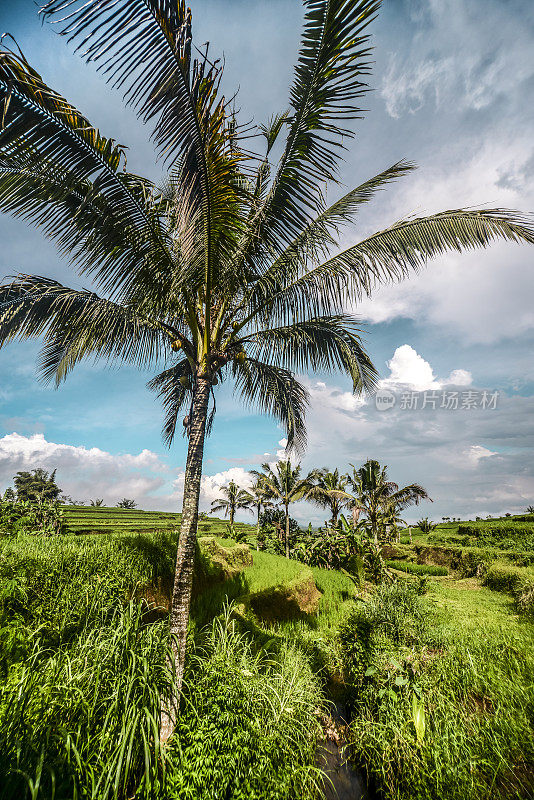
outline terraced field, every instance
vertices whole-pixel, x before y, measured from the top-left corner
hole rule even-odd
[[[166,531],[175,530],[180,526],[181,517],[180,513],[147,511],[139,509],[126,509],[110,507],[63,506],[66,533],[82,535],[101,533],[149,533],[157,531]],[[223,536],[228,534],[228,521],[210,517],[199,522],[199,535],[216,535]],[[238,534],[254,534],[254,527],[243,523],[235,523],[235,529]]]

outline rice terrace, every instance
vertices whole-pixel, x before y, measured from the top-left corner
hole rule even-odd
[[[533,170],[534,5],[524,0],[194,0],[93,0],[12,0],[0,9],[0,800],[532,800],[534,796],[534,259]]]

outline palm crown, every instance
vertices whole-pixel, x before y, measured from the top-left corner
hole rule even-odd
[[[165,367],[150,383],[160,394],[165,408],[164,438],[171,443],[181,411],[189,437],[180,543],[170,627],[179,632],[176,647],[180,683],[190,594],[204,439],[209,426],[208,407],[213,385],[228,376],[244,402],[272,415],[287,429],[288,446],[304,447],[307,393],[294,373],[341,370],[350,376],[354,392],[372,390],[377,373],[362,346],[356,319],[346,312],[379,282],[402,278],[445,251],[487,246],[494,238],[534,242],[532,223],[515,213],[497,209],[445,211],[428,217],[404,219],[339,252],[338,236],[343,225],[355,221],[359,208],[381,189],[415,168],[410,162],[398,162],[327,205],[324,185],[338,182],[338,163],[360,109],[371,61],[368,28],[380,5],[379,0],[304,0],[305,16],[301,46],[290,91],[288,111],[257,127],[242,126],[221,90],[221,67],[193,45],[191,13],[182,0],[49,0],[41,10],[118,89],[151,129],[157,153],[167,164],[168,177],[163,187],[127,171],[123,147],[101,134],[76,108],[47,85],[16,48],[0,49],[0,208],[40,227],[98,291],[76,291],[47,278],[23,275],[0,288],[0,345],[16,337],[44,337],[40,366],[44,375],[60,382],[82,358],[118,359],[148,368]],[[265,146],[260,154],[248,148],[259,135]],[[281,156],[274,160],[275,144],[282,138]]]
[[[212,502],[211,513],[220,511],[224,511],[225,516],[229,516],[230,526],[233,527],[235,515],[236,511],[240,509],[250,509],[251,503],[251,498],[247,491],[239,487],[234,481],[230,481],[228,485],[220,488],[222,496]]]
[[[251,470],[251,472],[263,486],[266,492],[266,497],[284,508],[285,516],[285,545],[286,557],[289,557],[290,539],[290,524],[289,507],[291,503],[296,502],[306,497],[310,491],[317,476],[317,472],[313,471],[303,477],[300,465],[293,466],[289,459],[285,461],[280,461],[273,467],[267,463],[262,464],[262,471]]]
[[[346,490],[348,477],[340,474],[337,467],[333,472],[325,468],[317,472],[317,478],[315,483],[311,488],[307,495],[307,499],[313,502],[320,507],[329,509],[331,513],[331,523],[333,527],[337,527],[339,514],[345,506],[349,505],[351,501],[351,497]]]
[[[420,484],[411,484],[401,488],[394,482],[389,480],[386,466],[381,467],[378,461],[370,459],[359,469],[353,466],[352,475],[347,475],[347,480],[354,492],[352,505],[365,514],[375,540],[377,543],[380,528],[383,520],[390,524],[394,524],[398,517],[398,513],[412,504],[418,504],[421,500],[430,499],[425,489]]]

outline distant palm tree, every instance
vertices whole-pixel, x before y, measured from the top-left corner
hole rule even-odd
[[[352,465],[353,469],[352,475],[347,475],[347,481],[353,489],[353,506],[359,509],[366,516],[375,544],[379,544],[379,536],[384,527],[384,515],[390,513],[393,505],[397,512],[424,499],[430,499],[425,489],[418,484],[412,484],[401,488],[387,477],[387,466],[381,467],[377,460],[368,460],[363,466],[358,469]]]
[[[527,508],[527,513],[532,514],[534,514],[534,505],[529,505]]]
[[[103,500],[102,498],[98,498],[94,500],[92,500],[90,501],[90,505],[93,507],[101,507],[103,504]]]
[[[135,509],[137,505],[137,503],[132,499],[123,498],[123,499],[118,502],[117,505],[118,508],[127,509]]]
[[[346,490],[347,484],[347,477],[340,474],[337,468],[331,473],[326,467],[317,472],[316,483],[312,486],[307,495],[307,499],[320,507],[329,509],[331,513],[331,523],[332,527],[337,527],[339,515],[346,506],[350,504],[351,498]]]
[[[250,510],[251,502],[250,496],[246,490],[240,488],[234,481],[230,481],[227,486],[223,486],[220,490],[223,496],[212,502],[210,513],[214,513],[219,511],[224,510],[225,516],[229,516],[230,527],[233,533],[235,514],[238,509],[245,509]]]
[[[420,519],[417,523],[416,527],[417,527],[424,533],[429,533],[436,529],[438,525],[430,521],[428,517]]]
[[[268,498],[268,489],[264,481],[260,476],[256,480],[248,491],[250,503],[250,506],[255,508],[257,517],[256,524],[256,550],[259,550],[261,535],[261,530],[260,521],[262,510],[273,505]]]
[[[371,64],[368,27],[381,3],[376,0],[306,0],[302,42],[286,112],[257,127],[239,124],[233,104],[221,94],[221,64],[193,46],[191,11],[179,0],[47,0],[42,15],[62,23],[60,29],[124,95],[151,129],[158,154],[165,159],[169,177],[161,187],[127,170],[124,147],[104,137],[88,119],[43,81],[17,49],[0,49],[0,208],[40,227],[98,291],[70,289],[49,278],[23,275],[0,288],[0,345],[14,338],[44,337],[45,346],[40,365],[43,373],[59,382],[83,359],[103,359],[163,370],[150,384],[162,397],[166,413],[164,438],[171,443],[181,411],[188,442],[181,524],[170,619],[178,692],[164,715],[161,736],[166,740],[173,730],[184,666],[195,549],[204,442],[213,417],[208,405],[215,385],[230,377],[244,402],[274,416],[286,429],[289,446],[304,447],[307,393],[294,373],[344,371],[356,393],[373,389],[377,374],[363,348],[356,320],[345,311],[379,283],[399,280],[446,252],[487,246],[495,239],[534,242],[534,227],[517,213],[499,209],[459,209],[422,217],[405,218],[340,251],[340,231],[377,192],[414,169],[413,163],[398,162],[327,205],[326,186],[338,183],[338,165],[360,109]],[[251,142],[263,142],[263,152],[250,153]]]
[[[252,469],[251,473],[258,479],[262,481],[266,489],[268,498],[284,508],[285,524],[284,541],[286,558],[290,558],[290,519],[289,508],[292,502],[296,502],[306,497],[311,488],[316,477],[316,470],[301,478],[301,465],[293,467],[290,460],[277,462],[273,470],[267,462],[262,465],[263,473]]]

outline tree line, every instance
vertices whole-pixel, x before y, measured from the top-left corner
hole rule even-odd
[[[400,526],[406,526],[400,515],[404,509],[423,500],[430,500],[428,493],[420,484],[414,483],[401,487],[389,478],[387,467],[374,460],[368,460],[359,468],[351,464],[351,471],[342,474],[338,469],[316,468],[303,475],[301,464],[293,465],[289,459],[272,465],[264,463],[260,470],[252,470],[253,484],[245,490],[233,480],[221,488],[221,496],[212,503],[211,513],[222,511],[229,517],[230,534],[236,536],[234,524],[236,511],[243,510],[256,512],[256,549],[264,548],[267,535],[274,534],[274,540],[287,558],[292,557],[322,566],[339,567],[360,549],[372,549],[379,559],[383,543],[397,537]],[[315,536],[311,524],[303,535],[290,515],[291,505],[302,500],[306,500],[329,513],[329,518]]]

